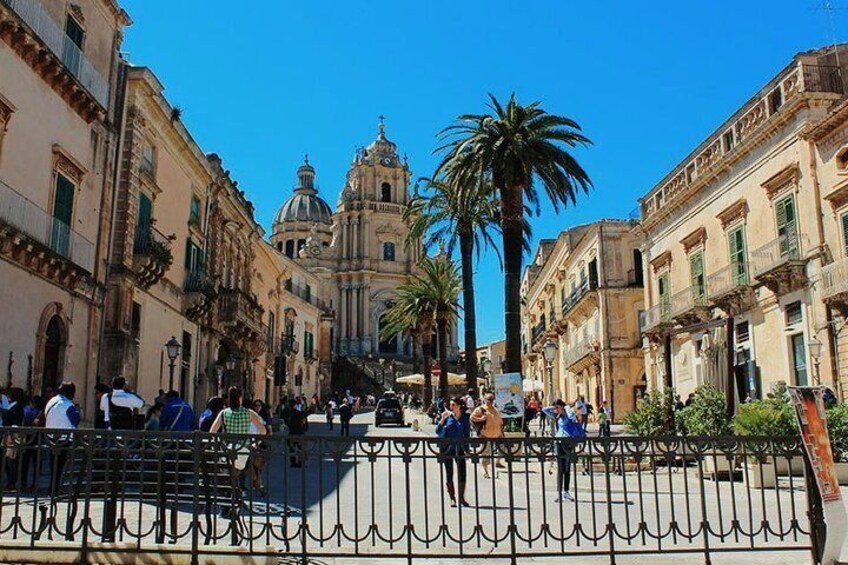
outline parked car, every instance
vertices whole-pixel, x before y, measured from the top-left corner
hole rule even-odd
[[[383,424],[388,423],[394,423],[400,425],[404,425],[404,410],[398,398],[392,396],[382,398],[378,401],[375,413],[375,426],[379,427]]]

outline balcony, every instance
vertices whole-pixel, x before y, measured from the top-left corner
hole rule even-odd
[[[174,260],[170,245],[175,236],[166,236],[157,230],[153,225],[153,220],[149,224],[137,227],[133,247],[133,271],[138,284],[143,288],[148,288],[157,283],[164,275]]]
[[[109,106],[109,83],[94,67],[79,47],[70,40],[59,23],[55,21],[40,0],[0,0],[0,37],[26,61],[58,93],[89,123]]]
[[[690,287],[671,296],[669,303],[669,315],[675,322],[683,326],[687,326],[701,323],[709,319],[710,312],[704,287],[690,286]]]
[[[750,280],[750,262],[734,262],[706,277],[706,288],[709,303],[725,312],[728,316],[733,316],[748,310],[756,303],[756,296]]]
[[[69,288],[74,288],[81,279],[90,277],[94,270],[95,250],[93,243],[80,235],[63,222],[53,217],[46,211],[0,180],[0,253],[10,260],[38,273],[51,280]]]
[[[317,296],[313,288],[302,285],[286,284],[284,287],[287,292],[316,307],[326,312],[330,311],[328,304]]]
[[[806,235],[796,234],[790,234],[775,239],[765,245],[750,253],[750,263],[754,278],[779,296],[806,287],[809,281],[806,271],[805,249],[808,245],[808,239]]]
[[[578,373],[587,367],[597,362],[600,348],[600,343],[595,335],[589,335],[577,341],[573,346],[566,350],[563,356],[563,365],[565,369],[574,373]]]
[[[827,265],[822,270],[822,297],[824,302],[839,312],[843,317],[848,316],[848,258],[843,258]]]
[[[267,347],[267,337],[263,330],[264,325],[262,321],[263,308],[259,304],[255,296],[240,289],[223,288],[218,291],[218,320],[224,333],[235,340],[245,340],[252,343],[263,342]]]
[[[187,272],[183,289],[184,293],[183,301],[184,305],[183,309],[187,318],[196,321],[209,312],[217,296],[217,285],[214,279],[209,276],[202,270]]]
[[[533,326],[532,331],[532,337],[531,342],[534,346],[540,341],[545,332],[546,326],[544,315],[541,320],[537,324]]]
[[[711,181],[723,170],[741,158],[774,128],[792,118],[793,114],[809,96],[835,100],[844,91],[839,67],[813,64],[802,61],[798,62],[771,83],[771,88],[764,89],[761,95],[752,100],[738,111],[680,163],[645,196],[640,199],[640,216],[643,224],[652,224],[666,217]]]
[[[595,291],[599,288],[597,281],[590,279],[586,279],[571,293],[567,300],[563,305],[562,312],[564,317],[583,318],[588,317],[598,305],[598,297]]]
[[[675,324],[671,314],[670,299],[663,299],[660,303],[656,304],[644,312],[644,317],[642,323],[643,332],[651,339],[657,339]]]

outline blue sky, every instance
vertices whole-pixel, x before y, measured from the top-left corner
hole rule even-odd
[[[483,111],[487,91],[504,98],[514,91],[522,102],[541,100],[546,110],[575,118],[595,145],[576,153],[596,185],[593,193],[556,217],[547,205],[533,222],[536,239],[556,236],[565,227],[603,217],[625,217],[641,195],[799,52],[848,39],[848,0],[836,0],[829,17],[822,0],[597,2],[474,0],[364,1],[318,0],[291,2],[264,0],[234,3],[230,0],[120,0],[135,22],[127,31],[123,47],[132,63],[151,67],[165,85],[168,99],[183,108],[183,119],[205,152],[217,152],[256,206],[258,221],[267,229],[278,206],[291,194],[297,166],[308,151],[323,197],[334,207],[355,146],[368,144],[376,135],[377,116],[386,115],[387,135],[408,155],[415,177],[432,173],[436,133],[460,113]],[[488,252],[477,268],[478,341],[496,340],[503,334],[502,277],[495,255]]]

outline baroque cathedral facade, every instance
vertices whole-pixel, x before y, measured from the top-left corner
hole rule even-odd
[[[315,180],[316,172],[307,157],[297,171],[298,182],[293,194],[279,209],[273,221],[270,240],[274,247],[320,279],[319,295],[335,315],[329,337],[332,352],[337,356],[372,358],[404,358],[412,356],[412,342],[399,334],[382,340],[380,326],[385,312],[392,304],[397,288],[415,274],[423,251],[420,241],[407,245],[408,228],[403,216],[410,199],[409,187],[412,174],[406,156],[399,156],[397,145],[388,139],[381,117],[377,138],[366,147],[357,149],[334,211],[319,194]],[[448,352],[452,358],[458,354],[456,321],[449,330]]]

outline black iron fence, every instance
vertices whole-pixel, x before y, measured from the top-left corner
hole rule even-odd
[[[77,431],[4,430],[5,449],[0,452],[0,484],[4,485],[0,510],[0,560],[55,563],[59,552],[79,563],[136,561],[141,556],[183,555],[194,563],[226,554],[298,559],[344,558],[347,562],[382,557],[411,562],[428,557],[481,558],[519,563],[523,558],[570,555],[597,556],[614,564],[616,556],[685,553],[702,555],[707,563],[717,553],[785,550],[809,552],[821,542],[821,512],[798,438],[655,439],[615,438],[559,441],[543,438],[488,441],[474,439],[458,443],[419,438],[264,436]]]

